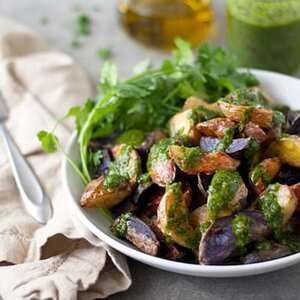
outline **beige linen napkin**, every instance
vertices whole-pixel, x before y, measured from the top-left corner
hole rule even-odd
[[[26,156],[40,178],[52,203],[54,210],[53,218],[44,226],[39,225],[24,211],[2,144],[0,144],[0,261],[4,266],[0,267],[0,295],[5,299],[11,300],[26,299],[88,299],[103,298],[113,293],[127,289],[132,283],[125,259],[90,233],[75,219],[67,204],[66,197],[62,191],[60,176],[61,154],[48,155],[42,152],[35,134],[41,129],[51,129],[57,118],[62,116],[70,106],[81,103],[89,96],[93,96],[94,90],[85,72],[68,56],[49,48],[41,38],[29,30],[6,19],[0,17],[0,90],[6,98],[10,111],[10,118],[7,124],[22,152]],[[67,141],[71,132],[71,128],[66,125],[59,128],[59,135],[63,141]]]

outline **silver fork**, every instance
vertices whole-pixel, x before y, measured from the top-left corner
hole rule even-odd
[[[8,117],[8,110],[3,97],[0,92],[0,135],[1,135],[8,153],[9,160],[11,165],[12,171],[14,175],[16,184],[19,190],[24,206],[29,214],[40,223],[46,223],[51,216],[52,212],[49,200],[46,195],[39,181],[31,168],[28,163],[22,155],[19,149],[13,140],[6,127],[5,122]]]

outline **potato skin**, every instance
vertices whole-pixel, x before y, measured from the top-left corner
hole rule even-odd
[[[222,112],[225,116],[233,121],[239,122],[239,121],[243,120],[249,108],[251,109],[249,119],[252,122],[263,128],[268,128],[272,126],[273,115],[273,111],[270,109],[258,107],[251,108],[248,106],[238,105],[221,101],[218,102],[220,108]]]
[[[269,156],[278,156],[282,162],[294,167],[300,168],[300,137],[296,135],[288,135],[290,136],[285,136],[283,137],[279,140],[271,144],[266,154]]]
[[[104,176],[103,176],[91,181],[86,187],[80,201],[81,206],[87,208],[95,207],[104,208],[110,208],[118,204],[128,196],[131,194],[132,190],[131,186],[127,183],[122,184],[118,187],[113,189],[105,189],[104,184]]]

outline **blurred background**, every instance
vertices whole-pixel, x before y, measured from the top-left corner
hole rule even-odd
[[[174,37],[181,36],[196,46],[204,41],[208,41],[229,47],[236,56],[241,66],[261,68],[295,75],[300,63],[300,0],[227,0],[115,0],[111,1],[97,0],[65,0],[58,3],[45,0],[12,0],[0,2],[0,10],[1,14],[19,21],[42,34],[53,47],[58,48],[70,54],[89,71],[90,75],[96,80],[98,76],[101,65],[105,59],[112,59],[118,66],[122,78],[129,76],[132,65],[148,56],[156,65],[168,54]]]

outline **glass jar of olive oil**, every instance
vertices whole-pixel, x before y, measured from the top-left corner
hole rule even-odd
[[[294,73],[300,66],[300,0],[227,0],[228,30],[228,42],[230,50],[236,55],[239,65],[245,67],[251,67],[276,71],[284,73]]]
[[[125,1],[119,1],[120,20],[126,30],[134,37],[140,41],[148,45],[165,49],[169,49],[173,47],[173,42],[176,37],[180,37],[190,42],[194,47],[206,38],[211,28],[213,17],[213,13],[210,0],[127,0]]]

